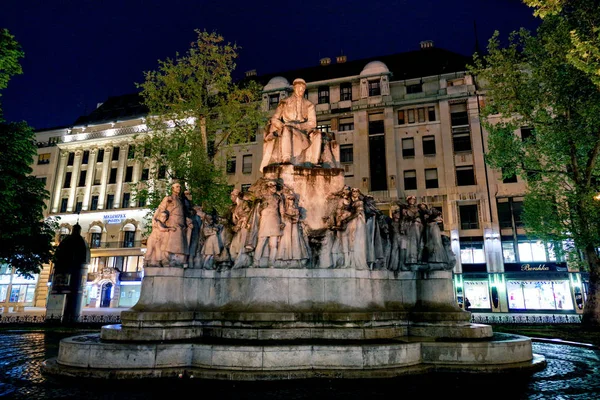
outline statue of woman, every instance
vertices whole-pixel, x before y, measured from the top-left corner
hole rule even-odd
[[[215,223],[213,215],[207,213],[204,218],[202,232],[204,239],[204,245],[201,253],[203,257],[203,269],[215,269],[215,257],[219,256],[223,249],[220,232],[222,228],[222,225]]]
[[[353,215],[346,229],[348,235],[350,252],[349,263],[346,259],[346,265],[354,268],[358,270],[368,269],[367,260],[367,231],[363,196],[358,188],[352,188],[351,193],[352,206],[354,210]]]
[[[164,197],[156,211],[153,218],[156,220],[163,211],[168,211],[170,224],[175,230],[166,233],[166,238],[163,242],[162,250],[168,254],[170,266],[179,266],[183,267],[188,261],[189,247],[188,234],[188,221],[188,212],[185,205],[186,201],[181,192],[182,188],[180,182],[174,182],[171,187],[172,189],[172,194]]]
[[[403,217],[403,224],[405,228],[407,243],[405,258],[405,264],[414,264],[421,263],[424,245],[423,240],[423,223],[421,210],[419,208],[416,204],[416,196],[409,196],[406,198],[407,202],[407,206],[404,210]]]
[[[426,221],[425,230],[425,257],[428,263],[445,263],[449,261],[442,241],[441,232],[438,224],[442,222],[442,216],[440,211],[434,208],[428,208],[426,204],[421,204],[420,207],[424,216]]]
[[[301,215],[300,210],[296,202],[296,197],[293,193],[289,193],[285,196],[284,209],[282,215],[283,223],[285,224],[282,235],[279,242],[276,257],[278,266],[292,268],[306,267],[309,260],[309,247],[303,232],[301,221]]]

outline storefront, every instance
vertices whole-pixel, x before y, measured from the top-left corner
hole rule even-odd
[[[15,273],[11,267],[7,265],[2,265],[0,268],[0,308],[7,307],[16,307],[33,306],[35,301],[35,295],[38,278],[35,274],[33,278],[27,278]]]

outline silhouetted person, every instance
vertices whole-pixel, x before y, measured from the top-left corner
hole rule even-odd
[[[72,233],[63,239],[56,250],[53,259],[54,267],[54,271],[52,283],[51,296],[60,303],[61,296],[65,296],[65,302],[64,311],[62,314],[62,322],[72,322],[77,320],[81,313],[82,302],[86,271],[85,271],[90,260],[90,254],[89,247],[81,235],[81,226],[77,224],[73,226]],[[57,318],[58,314],[52,317]]]

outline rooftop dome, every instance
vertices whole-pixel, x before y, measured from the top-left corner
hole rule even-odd
[[[372,61],[367,64],[363,69],[360,74],[361,76],[366,75],[371,75],[389,73],[389,69],[388,68],[383,62],[377,61]]]
[[[279,90],[287,88],[291,87],[290,86],[290,84],[287,79],[281,76],[277,76],[270,79],[270,80],[265,86],[263,90],[266,91]]]

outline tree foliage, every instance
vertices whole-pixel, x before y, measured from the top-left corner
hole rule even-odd
[[[232,77],[239,48],[234,44],[226,43],[220,34],[196,30],[197,37],[185,55],[176,54],[175,58],[159,61],[158,70],[145,72],[145,81],[139,85],[145,105],[150,109],[147,124],[149,134],[144,139],[144,146],[154,165],[153,177],[157,175],[157,171],[161,166],[167,170],[167,178],[183,181],[191,192],[195,203],[219,207],[226,204],[231,189],[227,184],[224,171],[228,145],[249,142],[256,132],[258,126],[264,125],[267,116],[260,106],[261,87],[253,80],[243,85],[234,83]],[[156,206],[168,186],[156,179],[152,179],[139,191],[138,196],[151,196],[151,205]]]
[[[566,56],[569,63],[589,75],[596,86],[600,89],[600,1],[596,0],[523,0],[527,5],[535,9],[534,14],[544,19],[558,17],[568,24],[571,44]]]
[[[32,170],[30,166],[34,157],[37,153],[35,145],[35,133],[25,122],[15,123],[8,123],[2,119],[2,112],[0,107],[0,141],[3,145],[0,154],[0,263],[12,265],[22,275],[30,277],[41,270],[42,265],[49,262],[53,251],[53,238],[57,223],[50,220],[44,220],[43,211],[49,195],[41,181],[30,175]],[[0,30],[0,89],[5,89],[12,75],[22,73],[19,61],[24,55],[19,45],[7,30]]]
[[[590,291],[584,314],[585,321],[596,324],[600,322],[598,303],[598,275],[600,267],[596,250],[600,243],[600,203],[593,198],[600,190],[598,158],[600,147],[600,94],[591,76],[573,65],[568,57],[572,48],[570,20],[560,15],[547,15],[534,36],[524,30],[511,33],[508,47],[501,48],[497,31],[489,41],[488,54],[484,57],[477,55],[472,70],[485,90],[487,105],[482,109],[483,124],[489,134],[487,160],[491,166],[502,170],[505,177],[517,173],[527,180],[527,191],[524,204],[524,222],[529,233],[545,240],[571,240],[576,247],[565,250],[573,258],[583,253],[590,272]],[[532,135],[525,139],[517,133],[522,126],[532,128]]]

